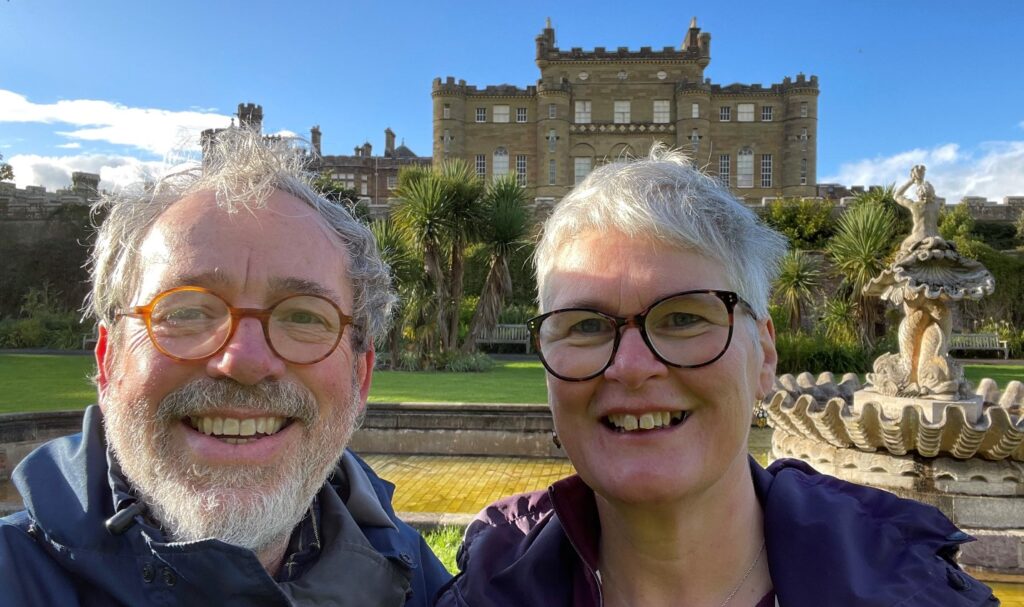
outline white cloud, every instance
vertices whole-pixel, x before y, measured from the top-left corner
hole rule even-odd
[[[72,125],[75,129],[58,131],[59,135],[75,140],[104,142],[132,147],[161,156],[175,150],[197,150],[199,145],[199,134],[203,129],[225,127],[230,124],[230,116],[201,111],[173,111],[150,108],[135,108],[108,101],[83,99],[63,100],[48,104],[33,103],[24,96],[8,90],[0,89],[0,123],[6,122],[60,124]]]
[[[962,150],[958,144],[950,143],[927,149],[914,149],[886,157],[878,157],[841,164],[837,175],[819,177],[821,183],[839,183],[845,185],[874,185],[901,184],[909,178],[910,168],[916,164],[925,164],[928,170],[927,179],[935,186],[936,194],[950,203],[957,202],[965,196],[982,196],[1000,202],[1004,196],[1024,195],[1024,141],[985,142],[972,150]]]
[[[81,149],[81,144],[77,142],[71,142],[69,143],[61,144],[56,146],[57,148],[68,149]]]
[[[75,171],[97,173],[101,176],[100,189],[110,190],[147,180],[151,180],[165,171],[166,166],[163,161],[144,161],[137,158],[127,156],[96,154],[83,154],[74,156],[15,155],[8,159],[15,173],[15,184],[20,188],[30,185],[40,185],[51,191],[71,186],[71,173]]]

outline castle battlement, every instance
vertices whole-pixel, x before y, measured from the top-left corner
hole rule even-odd
[[[441,78],[434,78],[432,86],[432,95],[463,95],[470,96],[474,95],[485,96],[520,97],[534,97],[538,91],[536,86],[519,87],[509,84],[489,85],[481,89],[474,85],[467,85],[465,80],[460,79],[457,83],[454,77],[449,76],[442,82]]]

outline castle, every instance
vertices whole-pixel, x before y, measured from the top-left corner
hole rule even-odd
[[[310,148],[302,152],[309,155],[308,164],[310,170],[320,174],[326,174],[346,188],[357,192],[359,202],[367,205],[373,217],[386,216],[400,169],[406,166],[431,166],[431,157],[419,157],[403,143],[395,147],[396,134],[389,128],[385,129],[385,149],[383,155],[374,156],[370,142],[355,147],[352,155],[322,155],[322,134],[319,125],[311,127],[309,138]],[[239,103],[236,115],[239,127],[262,132],[263,110],[261,105],[250,103]],[[216,139],[218,133],[225,129],[207,129],[201,133],[201,146],[205,153]],[[278,139],[274,136],[263,136],[268,140]]]
[[[815,195],[818,80],[801,74],[770,86],[713,83],[703,75],[711,59],[711,35],[699,29],[694,17],[680,48],[641,49],[559,49],[550,19],[536,40],[536,63],[541,73],[536,85],[521,88],[507,84],[479,88],[451,78],[433,80],[433,159],[464,158],[486,179],[513,173],[540,205],[560,199],[598,164],[616,158],[643,156],[656,140],[686,150],[696,163],[728,185],[737,197],[754,203],[765,197],[794,197]]]

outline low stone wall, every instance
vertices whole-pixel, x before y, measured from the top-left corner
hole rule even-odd
[[[547,405],[501,405],[449,403],[388,403],[369,405],[361,427],[353,436],[350,445],[358,453],[376,453],[489,456],[542,457],[565,457],[551,440],[553,425]],[[36,447],[54,438],[80,432],[83,411],[0,414],[0,481],[7,480],[17,463]]]

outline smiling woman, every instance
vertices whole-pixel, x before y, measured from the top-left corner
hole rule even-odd
[[[460,561],[463,569],[438,600],[440,606],[587,605],[612,607],[690,605],[748,607],[917,603],[989,605],[988,588],[968,582],[953,588],[930,582],[934,579],[966,579],[949,556],[966,537],[934,508],[824,476],[799,463],[782,459],[765,470],[747,454],[752,405],[772,391],[776,368],[775,330],[767,310],[768,290],[785,249],[784,241],[715,181],[695,170],[683,156],[656,146],[647,160],[610,163],[596,170],[558,204],[546,222],[535,256],[542,314],[528,323],[547,372],[548,399],[558,439],[577,473],[542,490],[501,500],[482,511],[467,530]]]

